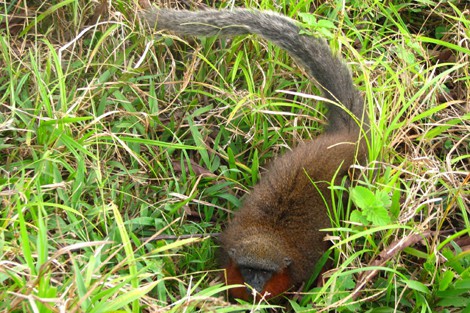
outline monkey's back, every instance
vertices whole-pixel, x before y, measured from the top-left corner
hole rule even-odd
[[[288,257],[292,261],[289,267],[294,285],[308,279],[316,262],[329,246],[322,238],[327,234],[319,230],[331,226],[326,207],[331,205],[330,185],[333,177],[342,178],[354,162],[356,151],[357,134],[334,134],[326,133],[311,141],[300,145],[291,151],[272,161],[268,169],[263,175],[259,183],[244,201],[242,208],[238,211],[221,238],[224,247],[236,247],[245,251],[254,259],[249,262],[258,263],[257,258],[270,260]]]

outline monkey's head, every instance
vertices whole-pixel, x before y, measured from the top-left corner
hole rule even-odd
[[[288,250],[280,238],[276,238],[272,233],[260,233],[258,227],[255,233],[251,234],[246,234],[239,233],[236,240],[233,238],[222,238],[224,245],[226,256],[226,278],[228,284],[244,284],[248,286],[244,287],[230,289],[231,297],[247,300],[251,298],[252,290],[256,290],[257,294],[256,298],[262,298],[269,299],[281,294],[289,289],[293,286],[293,282],[291,272],[292,258],[287,254]]]

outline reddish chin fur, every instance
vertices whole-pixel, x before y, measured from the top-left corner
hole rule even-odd
[[[232,262],[230,262],[226,269],[226,281],[227,285],[239,284],[244,285],[244,281],[242,276],[237,266]],[[247,291],[245,286],[241,287],[238,287],[230,289],[230,295],[234,298],[242,299],[247,301],[250,297]]]
[[[257,297],[258,301],[264,293],[270,293],[263,297],[265,299],[270,299],[279,295],[290,289],[291,285],[291,280],[287,272],[285,270],[278,273],[274,274],[272,278],[267,282],[262,292]],[[226,269],[226,281],[227,285],[239,284],[244,285],[244,281],[242,276],[237,266],[232,262],[230,262]],[[247,292],[247,288],[244,286],[230,289],[230,295],[234,298],[242,299],[246,301],[250,299],[251,295]]]
[[[277,296],[283,293],[292,287],[291,284],[291,280],[288,274],[285,270],[281,271],[281,272],[274,274],[272,278],[267,282],[261,294],[262,295],[267,292],[270,294],[265,296],[265,299],[269,299]]]

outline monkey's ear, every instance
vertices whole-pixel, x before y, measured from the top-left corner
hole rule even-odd
[[[228,255],[232,258],[234,258],[236,253],[236,249],[234,248],[232,248],[227,251]]]
[[[285,257],[283,261],[284,261],[285,268],[286,268],[291,265],[292,261],[292,259],[288,257]]]

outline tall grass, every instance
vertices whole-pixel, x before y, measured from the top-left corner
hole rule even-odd
[[[363,92],[371,122],[369,160],[354,186],[336,186],[331,193],[338,201],[332,211],[331,241],[335,244],[328,255],[333,266],[316,284],[313,280],[278,304],[257,303],[229,304],[217,260],[217,236],[244,196],[259,179],[266,164],[275,156],[320,133],[325,119],[314,101],[287,92],[314,94],[315,88],[284,51],[254,37],[192,39],[146,32],[135,19],[136,4],[128,0],[95,2],[72,0],[1,3],[0,37],[0,309],[6,312],[194,312],[268,311],[325,312],[470,312],[469,203],[470,118],[469,107],[469,19],[464,2],[404,1],[328,1],[324,2],[250,1],[233,5],[277,11],[298,19],[301,13],[313,13],[316,19],[303,18],[310,30],[324,35],[349,64],[358,87]],[[210,2],[193,6],[224,7],[228,5]],[[343,203],[340,199],[355,193],[354,201]]]

